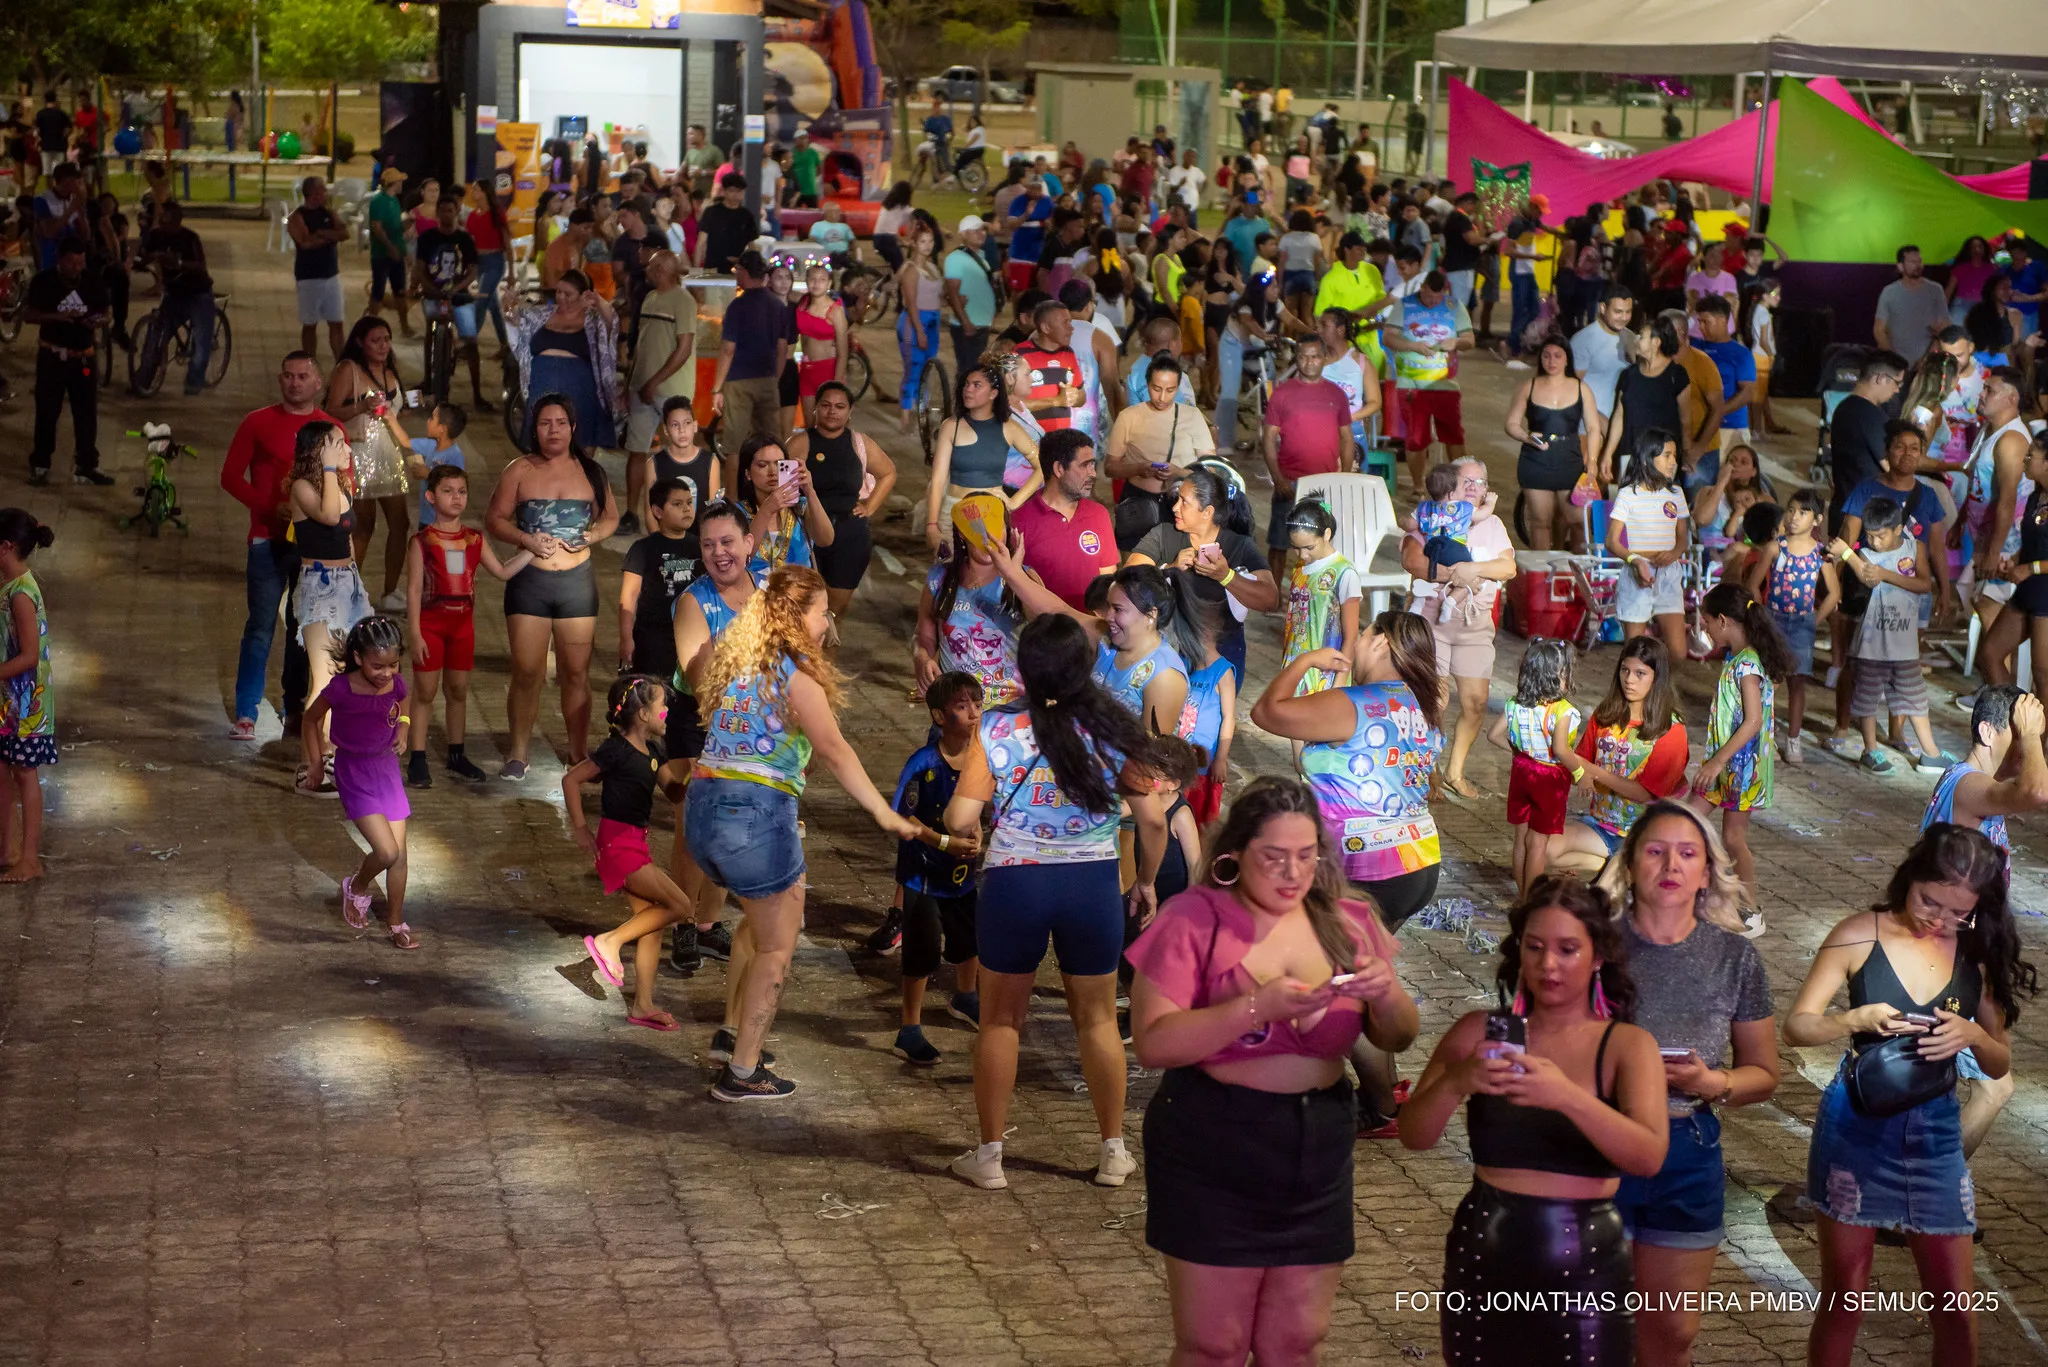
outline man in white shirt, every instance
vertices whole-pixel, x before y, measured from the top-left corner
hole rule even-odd
[[[1182,164],[1169,171],[1168,182],[1187,212],[1188,225],[1194,228],[1197,224],[1201,193],[1206,183],[1206,174],[1198,163],[1197,153],[1192,149],[1184,151]]]
[[[1571,347],[1574,370],[1592,391],[1601,417],[1605,419],[1611,417],[1616,389],[1621,374],[1634,359],[1636,336],[1632,329],[1634,298],[1627,286],[1616,284],[1607,288],[1594,321],[1572,336]]]
[[[1423,252],[1413,244],[1404,243],[1395,249],[1392,258],[1394,271],[1384,280],[1389,293],[1396,300],[1410,298],[1419,290],[1424,276]]]

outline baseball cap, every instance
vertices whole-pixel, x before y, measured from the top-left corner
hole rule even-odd
[[[959,222],[957,231],[961,233],[984,230],[986,226],[985,221],[977,215],[970,214],[962,218]]]

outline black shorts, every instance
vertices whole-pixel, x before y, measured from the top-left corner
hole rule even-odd
[[[1196,1067],[1169,1068],[1144,1114],[1143,1137],[1147,1174],[1146,1243],[1164,1255],[1211,1267],[1268,1267],[1343,1263],[1354,1254],[1353,1157],[1358,1117],[1349,1080],[1309,1093],[1271,1093],[1220,1082]]]
[[[552,619],[595,618],[598,614],[598,595],[593,564],[587,560],[580,565],[554,572],[530,564],[513,576],[505,585],[504,610],[507,617],[520,615]]]
[[[833,520],[834,540],[830,546],[813,547],[814,566],[829,588],[850,591],[858,588],[867,570],[872,553],[872,535],[869,519],[848,513]]]
[[[2009,605],[2030,617],[2048,616],[2048,576],[2034,575],[2017,584]]]
[[[940,897],[905,889],[902,923],[902,975],[907,979],[930,977],[942,959],[948,964],[959,965],[977,956],[976,933],[977,894],[972,890],[956,897]]]
[[[1584,465],[1575,440],[1546,450],[1541,450],[1525,445],[1520,450],[1517,462],[1517,484],[1523,490],[1555,492],[1570,492],[1584,472]]]
[[[1383,924],[1390,934],[1397,932],[1406,920],[1434,900],[1442,864],[1433,864],[1390,878],[1356,884],[1371,896]]]
[[[665,750],[670,759],[695,759],[702,754],[707,735],[703,725],[696,698],[692,694],[676,691],[671,691],[665,733]]]
[[[795,407],[799,401],[800,385],[798,365],[796,358],[792,357],[787,360],[778,380],[778,396],[780,405],[785,408]]]

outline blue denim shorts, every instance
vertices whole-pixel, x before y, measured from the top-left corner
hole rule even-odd
[[[1863,1115],[1851,1103],[1844,1079],[1847,1059],[1823,1095],[1809,1151],[1806,1191],[1799,1203],[1843,1224],[1943,1236],[1969,1235],[1976,1230],[1974,1186],[1963,1154],[1959,1103],[1954,1090],[1898,1115],[1882,1118]]]
[[[1792,614],[1771,610],[1771,616],[1790,652],[1793,663],[1789,672],[1792,677],[1810,676],[1813,672],[1813,653],[1816,637],[1816,619],[1812,613]]]
[[[692,859],[717,885],[745,900],[763,899],[782,892],[799,882],[807,869],[797,827],[797,799],[792,795],[759,782],[699,775],[689,784],[684,819],[684,836]]]
[[[1720,1140],[1721,1120],[1710,1108],[1701,1108],[1686,1116],[1671,1116],[1667,1156],[1660,1171],[1651,1178],[1624,1176],[1614,1199],[1630,1238],[1639,1244],[1685,1250],[1717,1248],[1723,1239],[1725,1170]]]
[[[1124,912],[1117,859],[1081,862],[1001,866],[984,869],[977,908],[976,937],[982,965],[994,973],[1034,974],[1044,959],[1049,939],[1062,973],[1079,976],[1116,974],[1123,947]]]
[[[1611,855],[1619,851],[1624,841],[1624,837],[1608,830],[1599,824],[1590,816],[1582,816],[1577,819],[1600,838],[1608,854]]]

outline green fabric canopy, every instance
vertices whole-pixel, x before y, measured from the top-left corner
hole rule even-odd
[[[1779,117],[1769,231],[1792,259],[1817,262],[1891,264],[1901,244],[1919,244],[1927,262],[1950,261],[1970,235],[1994,238],[2016,228],[2035,240],[2048,241],[2048,201],[2008,201],[1965,189],[1945,173],[1841,111],[1794,79],[1779,82]]]

